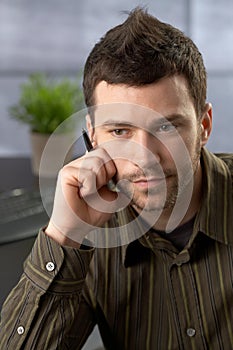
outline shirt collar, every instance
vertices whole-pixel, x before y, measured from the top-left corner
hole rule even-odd
[[[203,192],[202,201],[199,212],[197,216],[195,225],[197,230],[202,232],[211,238],[226,244],[233,244],[233,191],[232,187],[233,167],[233,155],[225,154],[214,155],[204,148],[202,152],[201,162],[203,171]]]

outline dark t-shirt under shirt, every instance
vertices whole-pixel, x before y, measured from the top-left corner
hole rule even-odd
[[[193,230],[194,220],[195,222],[195,217],[192,218],[192,219],[182,225],[178,227],[174,230],[172,232],[168,233],[162,231],[154,230],[157,234],[173,243],[173,244],[177,249],[182,250],[188,242]]]

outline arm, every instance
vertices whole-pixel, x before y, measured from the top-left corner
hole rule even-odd
[[[40,232],[37,240],[25,265],[24,272],[18,284],[8,297],[2,309],[0,331],[0,349],[29,350],[44,348],[44,350],[55,349],[70,349],[73,341],[77,346],[84,343],[94,325],[94,319],[91,310],[82,297],[82,292],[85,282],[85,278],[94,249],[87,250],[67,248],[62,247],[52,240],[42,232]],[[74,324],[77,331],[75,337],[71,334]]]
[[[94,196],[97,204],[99,194],[106,200],[113,200],[117,196],[107,188],[107,183],[116,172],[114,163],[103,149],[97,149],[83,157],[74,161],[67,165],[60,171],[57,184],[52,216],[45,233],[41,231],[25,266],[24,272],[18,284],[8,297],[2,309],[0,332],[0,349],[20,350],[57,349],[65,350],[83,344],[94,324],[91,307],[89,307],[82,296],[86,275],[94,249],[84,250],[80,248],[84,238],[91,228],[101,226],[112,216],[108,213],[91,207],[86,199]]]

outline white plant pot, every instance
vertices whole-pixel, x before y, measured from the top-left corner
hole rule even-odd
[[[56,134],[50,135],[31,132],[30,138],[31,140],[32,154],[31,158],[32,168],[33,173],[37,176],[48,177],[56,177],[61,167],[72,159],[72,135],[68,133],[66,134]]]

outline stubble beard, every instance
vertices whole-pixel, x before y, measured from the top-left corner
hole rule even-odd
[[[157,170],[152,168],[143,171],[139,170],[133,174],[124,174],[122,178],[129,181],[123,183],[125,184],[119,189],[129,198],[131,198],[131,205],[139,212],[143,211],[151,213],[156,212],[154,213],[165,211],[172,211],[178,199],[182,197],[187,189],[190,190],[189,186],[191,181],[193,181],[195,174],[197,171],[200,160],[201,148],[197,141],[196,146],[194,153],[190,159],[191,159],[190,163],[192,167],[184,167],[180,174],[181,179],[179,179],[176,171],[172,170],[166,170],[163,175],[164,179],[163,183],[155,188],[153,188],[148,191],[147,189],[141,190],[134,190],[133,182],[138,178],[146,173],[147,177],[152,176],[157,173]]]
[[[172,209],[175,205],[178,194],[178,181],[177,176],[173,176],[173,184],[170,186],[167,185],[167,181],[164,179],[163,184],[149,190],[134,190],[133,184],[130,182],[129,177],[123,177],[129,181],[128,185],[120,187],[120,191],[121,191],[129,198],[131,198],[131,205],[139,212],[144,211],[148,212],[159,211],[168,209]]]

